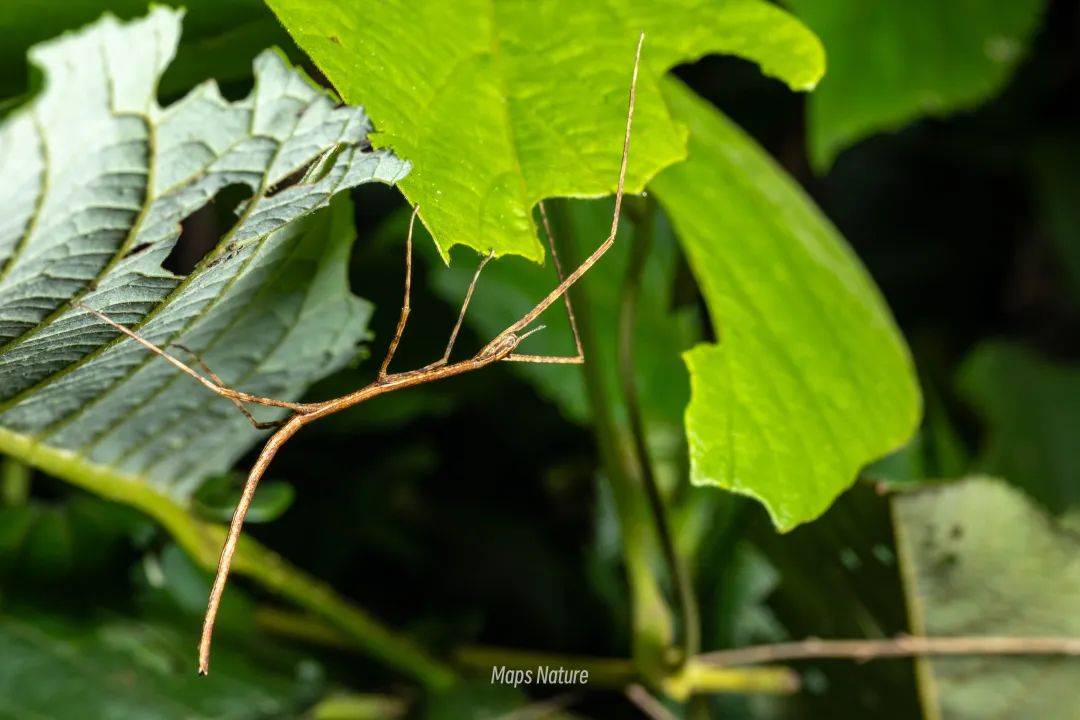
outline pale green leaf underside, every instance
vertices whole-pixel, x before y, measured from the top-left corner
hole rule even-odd
[[[816,37],[781,9],[761,0],[638,0],[618,2],[483,0],[368,3],[357,0],[266,0],[298,43],[308,53],[348,102],[363,100],[379,131],[373,140],[416,164],[402,186],[445,257],[452,245],[463,244],[483,252],[514,253],[538,261],[545,253],[537,239],[530,211],[544,197],[597,197],[615,190],[634,49],[640,31],[646,34],[627,190],[638,191],[659,170],[685,157],[685,132],[671,117],[659,92],[658,77],[672,66],[713,52],[734,54],[758,63],[764,71],[801,90],[812,87],[824,71],[824,54]]]
[[[693,482],[723,487],[761,500],[782,531],[818,517],[853,480],[862,466],[903,444],[916,429],[922,404],[908,350],[873,282],[844,240],[790,178],[741,130],[676,80],[667,80],[663,88],[672,113],[690,127],[689,160],[663,171],[650,185],[671,220],[704,295],[718,339],[716,345],[699,345],[684,355],[691,374],[692,397],[686,416]]]
[[[924,115],[940,116],[975,105],[996,93],[1005,84],[1023,55],[1042,14],[1046,0],[787,0],[787,5],[821,37],[829,57],[829,72],[809,100],[809,141],[811,157],[816,168],[826,169],[838,152],[855,141],[880,131],[893,130]]]
[[[160,345],[179,342],[196,351],[228,383],[258,394],[289,398],[345,360],[364,333],[370,307],[349,292],[343,268],[352,238],[350,205],[345,200],[320,213],[335,192],[369,181],[396,182],[409,167],[388,152],[365,149],[369,123],[361,108],[339,107],[271,52],[255,61],[256,87],[246,100],[228,103],[209,82],[169,108],[159,108],[154,97],[156,82],[174,53],[180,30],[180,13],[158,7],[145,18],[125,25],[107,17],[82,31],[33,48],[31,58],[48,80],[42,94],[0,126],[0,421],[0,449],[17,455],[34,454],[31,442],[184,499],[204,476],[226,470],[256,437],[234,408],[77,306],[76,301],[94,307]],[[180,234],[179,222],[210,200],[219,189],[237,182],[251,187],[255,197],[242,206],[236,226],[188,277],[178,277],[161,267]],[[290,187],[282,182],[320,157],[323,170]]]
[[[914,633],[935,636],[980,635],[1080,637],[1080,535],[1046,516],[1024,494],[999,479],[973,478],[898,496],[894,506],[898,545]],[[929,720],[1030,720],[1073,720],[1080,705],[1080,659],[1057,657],[1004,658],[978,657],[919,660],[917,668],[924,709]]]

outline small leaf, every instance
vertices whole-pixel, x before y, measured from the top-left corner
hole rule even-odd
[[[288,30],[348,102],[364,101],[379,130],[373,141],[412,161],[417,168],[401,185],[435,239],[445,260],[452,245],[463,244],[482,252],[515,253],[537,261],[544,256],[530,215],[536,202],[550,196],[590,197],[615,191],[634,48],[640,32],[646,33],[627,189],[638,192],[655,172],[685,156],[685,133],[669,115],[656,82],[667,69],[709,53],[731,53],[759,64],[765,72],[801,90],[814,86],[824,70],[824,55],[816,38],[785,12],[763,0],[636,0],[616,4],[572,1],[533,3],[478,0],[457,3],[390,1],[367,3],[332,0],[266,0]]]
[[[898,496],[894,505],[896,532],[914,634],[938,636],[974,635],[1080,637],[1080,565],[1077,561],[1080,545],[1077,535],[1046,516],[1019,491],[1000,480],[978,477]],[[918,659],[918,674],[926,717],[953,720],[1030,720],[1073,719],[1080,704],[1080,662],[1074,658],[986,656]]]
[[[787,5],[821,37],[828,54],[829,73],[809,99],[809,143],[812,162],[820,171],[827,168],[840,150],[869,135],[898,128],[924,115],[941,116],[973,106],[1000,91],[1023,56],[1046,6],[1045,0],[971,0],[964,2],[928,0],[787,0]]]
[[[245,477],[231,473],[224,473],[209,477],[192,496],[193,509],[207,519],[218,521],[229,521],[239,501]],[[259,490],[250,505],[245,519],[247,523],[269,522],[278,518],[290,507],[295,497],[295,489],[291,484],[281,481],[265,480],[259,483]]]
[[[684,356],[691,375],[692,398],[686,413],[693,483],[721,487],[761,500],[778,528],[785,531],[819,516],[867,463],[902,445],[914,432],[920,415],[920,396],[908,350],[874,284],[849,247],[813,204],[755,143],[716,110],[674,79],[663,85],[670,108],[690,126],[690,159],[663,172],[650,185],[672,222],[703,293],[719,340],[716,345],[699,345]]]

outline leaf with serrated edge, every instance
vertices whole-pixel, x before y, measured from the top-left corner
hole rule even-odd
[[[685,132],[671,117],[659,92],[658,79],[669,68],[712,52],[734,54],[759,64],[765,72],[800,90],[812,88],[824,72],[824,54],[816,37],[784,11],[763,0],[633,0],[629,2],[525,2],[497,0],[442,1],[266,0],[282,22],[347,101],[363,100],[379,130],[373,141],[416,163],[414,172],[401,183],[404,193],[417,205],[445,260],[452,245],[463,244],[482,252],[511,253],[538,260],[544,256],[531,217],[532,206],[547,196],[596,197],[615,191],[633,52],[640,31],[647,35],[635,114],[633,146],[626,190],[637,193],[657,171],[685,157]]]
[[[179,342],[198,353],[228,383],[254,393],[289,398],[348,359],[363,336],[370,307],[349,292],[344,267],[352,239],[351,205],[343,199],[324,211],[334,193],[367,182],[396,183],[409,166],[387,151],[370,151],[365,140],[371,125],[361,108],[340,106],[270,51],[255,60],[256,85],[248,99],[225,102],[213,83],[203,84],[171,107],[159,108],[154,95],[158,79],[175,52],[182,13],[157,6],[143,19],[123,24],[108,16],[83,30],[33,48],[30,58],[47,77],[43,93],[0,126],[0,409],[0,449],[19,456],[67,452],[75,462],[148,484],[182,502],[203,477],[226,470],[257,436],[228,402],[198,388],[171,366],[75,305],[77,301],[100,310],[161,346]],[[218,190],[238,182],[250,186],[255,196],[239,209],[239,221],[188,277],[177,277],[161,266],[179,237],[179,222],[212,199]],[[291,186],[283,181],[324,156],[325,170]]]
[[[691,401],[686,414],[693,483],[723,487],[761,500],[781,531],[816,518],[850,485],[863,465],[902,445],[916,429],[922,404],[909,352],[873,282],[843,239],[789,177],[741,130],[679,82],[671,78],[663,85],[669,106],[690,128],[689,159],[661,173],[650,185],[671,220],[704,295],[718,339],[716,345],[699,345],[684,355],[691,374]]]

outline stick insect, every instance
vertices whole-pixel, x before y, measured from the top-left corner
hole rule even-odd
[[[261,478],[282,446],[306,425],[386,393],[479,370],[497,362],[521,362],[563,364],[581,364],[585,361],[578,329],[568,291],[614,244],[620,218],[628,160],[643,36],[639,36],[635,53],[610,235],[572,272],[564,277],[544,206],[540,204],[541,218],[559,281],[555,288],[519,319],[501,332],[470,358],[455,362],[449,361],[467,309],[482,270],[492,258],[491,252],[482,259],[471,281],[442,358],[417,370],[391,372],[389,368],[406,327],[410,312],[413,230],[419,208],[414,206],[406,239],[404,297],[397,326],[375,380],[354,392],[322,402],[298,403],[253,395],[229,387],[191,351],[181,346],[177,347],[193,356],[202,373],[99,311],[82,304],[78,306],[164,359],[214,393],[231,401],[257,429],[273,429],[247,477],[243,491],[232,517],[209,597],[198,652],[198,673],[208,675],[214,626],[244,521]],[[561,298],[565,302],[576,351],[574,356],[553,356],[518,353],[517,349],[530,335],[543,329],[542,325],[527,329],[540,315]],[[247,408],[248,404],[290,410],[285,420],[269,423],[257,421]]]

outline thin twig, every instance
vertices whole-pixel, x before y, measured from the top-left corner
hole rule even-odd
[[[761,645],[706,653],[696,657],[700,663],[718,666],[733,666],[810,659],[848,659],[862,662],[883,658],[923,656],[1042,655],[1080,656],[1080,637],[1029,637],[983,636],[933,637],[917,636],[899,636],[894,638],[865,640],[827,640],[812,638],[802,641]]]
[[[676,716],[643,686],[635,683],[625,688],[624,694],[644,715],[652,720],[678,720]]]

